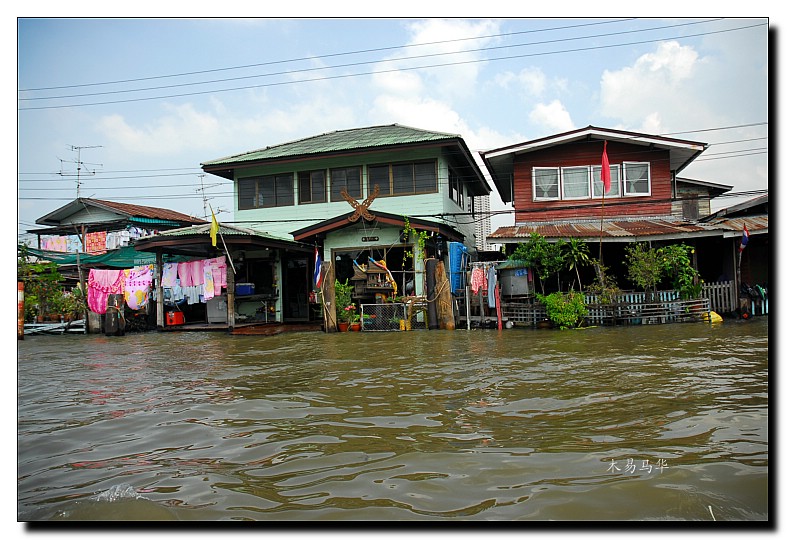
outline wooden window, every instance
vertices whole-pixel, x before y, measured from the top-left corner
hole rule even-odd
[[[341,194],[342,189],[345,187],[349,195],[355,198],[360,198],[362,194],[361,187],[361,175],[359,166],[348,168],[330,169],[330,184],[331,202],[343,201],[344,199]]]
[[[390,175],[390,169],[389,165],[375,165],[367,167],[368,179],[368,193],[371,194],[374,190],[374,186],[379,186],[379,192],[378,196],[387,196],[392,195],[392,189]]]
[[[437,186],[437,179],[436,162],[430,162],[414,163],[414,193],[433,193],[438,191]]]
[[[256,184],[257,182],[255,178],[245,178],[243,179],[239,179],[238,184],[238,209],[241,210],[256,208]]]
[[[319,203],[326,202],[326,176],[324,170],[316,170],[318,171],[298,172],[299,186],[299,204],[310,203]]]
[[[293,174],[287,174],[273,175],[254,178],[240,179],[238,183],[238,206],[239,210],[259,208],[265,208],[283,206],[290,206],[294,204],[293,181]]]
[[[377,184],[380,188],[379,196],[406,195],[437,192],[437,164],[435,160],[426,162],[406,163],[398,163],[382,165],[369,165],[367,169],[369,179],[367,189],[370,194]]]
[[[699,208],[699,200],[695,198],[696,199],[691,199],[682,201],[682,209],[683,219],[688,220],[694,221],[699,220],[700,215]]]
[[[453,169],[449,169],[449,198],[462,208],[464,208],[464,197],[463,186],[459,176]]]

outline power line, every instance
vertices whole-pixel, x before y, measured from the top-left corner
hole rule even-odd
[[[540,45],[579,40],[594,39],[601,37],[617,36],[625,34],[643,32],[718,21],[722,19],[713,19],[709,21],[699,21],[639,30],[632,30],[612,33],[557,39],[530,43],[494,46],[463,50],[442,52],[411,56],[394,59],[373,60],[328,66],[323,66],[252,75],[206,81],[182,83],[144,88],[87,93],[55,96],[20,98],[20,101],[28,101],[58,99],[64,99],[119,94],[176,88],[210,84],[284,75],[292,75],[302,73],[320,71],[382,63],[417,60],[428,58],[488,51],[502,49],[510,49],[528,46]]]
[[[679,36],[664,37],[657,39],[637,41],[633,42],[544,52],[514,55],[476,60],[470,60],[427,65],[395,68],[368,72],[353,73],[306,79],[292,80],[229,88],[165,95],[76,104],[54,105],[31,107],[19,107],[18,111],[53,109],[149,101],[159,99],[175,98],[234,91],[280,86],[301,83],[342,79],[377,74],[419,70],[496,61],[576,52],[580,52],[645,44],[672,39],[683,39],[736,31],[766,25],[768,23],[761,23],[730,29]],[[38,99],[58,99],[56,98],[34,98]],[[374,63],[391,62],[389,60]]]
[[[302,57],[251,64],[163,75],[111,81],[70,85],[24,89],[19,90],[20,92],[62,89],[145,81],[203,74],[265,66],[323,59],[327,58],[396,50],[473,40],[487,39],[534,33],[569,29],[631,21],[635,18],[627,18],[608,21],[595,22],[541,29],[512,32],[497,34],[411,44],[373,48],[344,52],[323,54],[314,56]]]

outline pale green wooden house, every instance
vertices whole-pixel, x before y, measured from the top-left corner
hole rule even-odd
[[[384,261],[395,281],[396,294],[423,293],[422,268],[424,257],[446,258],[449,242],[461,243],[471,252],[475,252],[477,222],[490,217],[476,212],[476,198],[489,196],[491,190],[473,155],[460,135],[444,133],[393,124],[335,131],[204,162],[201,166],[206,173],[232,180],[234,184],[234,224],[275,236],[315,246],[325,264],[340,281],[357,278],[357,267],[375,268],[374,262]],[[313,290],[313,258],[289,260],[281,268],[282,286],[288,288],[290,297],[307,297]],[[367,289],[357,301],[375,301],[375,295],[393,294],[391,290],[373,294]],[[245,260],[254,260],[255,253],[244,253]],[[418,233],[403,234],[409,228]]]

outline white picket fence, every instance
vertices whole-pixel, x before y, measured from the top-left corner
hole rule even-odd
[[[702,291],[702,296],[710,300],[711,311],[712,310],[718,313],[727,313],[735,311],[738,307],[738,300],[735,295],[735,291],[734,282],[729,281],[721,282],[704,283]]]

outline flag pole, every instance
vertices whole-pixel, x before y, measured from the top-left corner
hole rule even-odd
[[[603,232],[604,214],[605,196],[606,192],[611,188],[611,174],[607,152],[607,142],[605,139],[602,156],[602,162],[600,178],[602,182],[602,197],[601,214],[599,238],[599,262],[603,265],[603,256],[602,252],[603,240]]]
[[[604,213],[605,193],[602,186],[602,194],[601,217],[600,221],[599,244],[599,262],[603,264],[602,246],[603,240],[603,233]]]
[[[212,223],[215,224],[216,230],[221,238],[224,249],[231,266],[234,275],[238,273],[235,268],[224,238],[217,221],[211,205],[209,203],[209,207],[211,211],[212,219]]]

